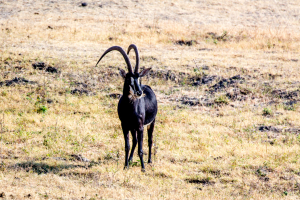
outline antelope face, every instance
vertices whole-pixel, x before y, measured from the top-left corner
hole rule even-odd
[[[130,94],[131,94],[139,98],[142,96],[143,92],[141,89],[141,81],[139,76],[133,76],[131,77],[130,78],[130,82],[129,86],[130,90]]]
[[[129,97],[137,98],[141,98],[143,96],[143,92],[141,88],[141,78],[147,74],[150,70],[152,68],[146,68],[148,69],[144,69],[142,72],[133,74],[131,73],[127,73],[127,75],[123,69],[120,69],[120,74],[124,79],[125,77],[125,86],[123,87],[129,87]]]

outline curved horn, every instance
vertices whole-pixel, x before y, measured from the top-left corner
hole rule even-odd
[[[136,56],[136,62],[135,71],[133,72],[138,73],[139,69],[139,55],[138,50],[135,44],[131,44],[128,48],[127,55],[128,55],[131,49],[134,49]]]
[[[131,64],[129,59],[126,53],[123,49],[122,47],[118,46],[113,46],[111,47],[105,51],[98,61],[96,65],[95,64],[95,68],[97,65],[105,55],[111,51],[115,50],[120,52],[124,58],[128,68],[128,71],[131,73],[133,73]]]

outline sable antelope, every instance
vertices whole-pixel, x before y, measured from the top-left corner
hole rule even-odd
[[[139,54],[136,45],[132,44],[128,47],[127,54],[121,47],[117,46],[111,47],[105,51],[97,63],[96,66],[101,60],[105,55],[111,51],[115,50],[120,52],[124,58],[128,69],[128,74],[122,69],[119,70],[120,75],[125,79],[124,84],[123,90],[123,94],[119,101],[118,106],[118,113],[121,124],[123,131],[125,142],[125,164],[124,169],[129,167],[129,162],[131,162],[133,157],[135,147],[138,141],[138,153],[141,163],[142,171],[145,171],[142,146],[143,146],[143,134],[144,126],[147,126],[148,132],[148,140],[149,152],[148,163],[152,163],[151,156],[151,152],[153,140],[153,132],[155,124],[155,119],[157,112],[157,102],[156,97],[153,91],[149,86],[141,84],[141,78],[148,74],[151,68],[144,69],[139,74]],[[133,72],[131,64],[128,55],[131,49],[133,49],[135,53],[136,57],[136,64],[134,72]],[[132,135],[132,143],[133,143],[130,155],[128,160],[129,149],[130,151],[129,134],[129,130]]]

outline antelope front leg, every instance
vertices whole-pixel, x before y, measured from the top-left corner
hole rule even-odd
[[[148,131],[148,142],[149,150],[148,163],[152,163],[151,155],[152,151],[151,153],[152,148],[153,138],[153,132],[155,123],[155,119],[149,126]]]
[[[143,158],[143,147],[142,149],[143,141],[143,128],[137,131],[139,132],[137,134],[138,138],[138,153],[141,163],[142,171],[144,172],[145,170]]]
[[[129,137],[129,130],[122,125],[123,132],[125,141],[125,164],[124,169],[128,168],[129,167],[128,160],[128,156],[130,148]]]
[[[129,158],[129,162],[132,162],[134,151],[137,143],[137,139],[136,132],[137,134],[136,130],[132,130],[131,132],[132,136],[132,141],[133,143],[131,151]]]

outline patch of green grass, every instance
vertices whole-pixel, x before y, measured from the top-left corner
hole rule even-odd
[[[7,90],[6,92],[5,90],[1,92],[1,96],[7,96]]]
[[[263,115],[265,116],[269,116],[273,115],[273,111],[269,108],[267,107],[268,108],[264,108],[262,112]]]
[[[46,113],[48,109],[45,105],[40,105],[37,109],[37,113]]]
[[[223,95],[222,95],[218,97],[213,101],[217,104],[221,104],[219,105],[225,104],[225,105],[229,103],[229,100],[227,96]]]

